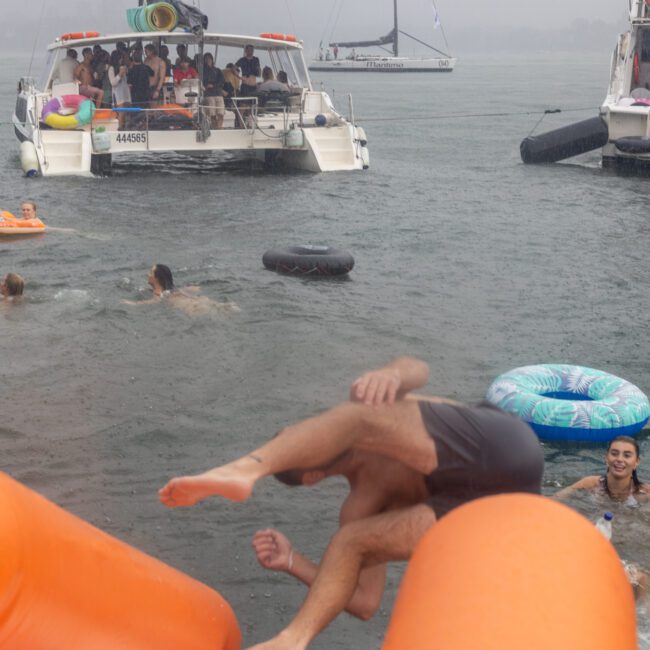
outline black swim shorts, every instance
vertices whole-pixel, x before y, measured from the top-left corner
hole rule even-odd
[[[420,401],[419,405],[424,424],[435,443],[438,459],[438,467],[425,479],[431,495],[427,502],[439,518],[466,502],[485,496],[503,493],[522,492],[540,494],[544,464],[543,451],[535,434],[529,426],[517,417],[507,413],[487,402],[472,406],[455,403],[437,403]]]

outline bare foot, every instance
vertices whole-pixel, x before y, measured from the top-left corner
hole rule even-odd
[[[173,478],[165,486],[159,490],[159,497],[161,502],[168,507],[191,506],[210,496],[220,496],[235,501],[243,501],[249,498],[252,492],[255,480],[242,473],[223,466],[198,475]]]
[[[298,643],[295,639],[291,639],[286,633],[286,631],[279,634],[279,635],[268,641],[248,648],[248,650],[304,650],[307,646],[306,644]]]

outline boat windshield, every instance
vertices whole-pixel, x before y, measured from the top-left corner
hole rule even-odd
[[[65,50],[51,50],[47,52],[47,60],[41,72],[38,82],[38,89],[45,89],[49,83],[51,74],[60,60],[65,57]]]
[[[308,74],[304,60],[301,51],[278,50],[272,53],[277,60],[277,68],[276,72],[283,69],[287,74],[291,86],[298,87],[310,88],[310,83]]]

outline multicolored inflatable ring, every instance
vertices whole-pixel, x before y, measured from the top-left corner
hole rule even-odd
[[[63,95],[60,97],[55,97],[48,101],[43,108],[41,119],[44,123],[53,128],[58,129],[73,129],[91,122],[95,110],[95,106],[92,100],[85,96],[79,95]],[[74,114],[64,114],[65,111],[75,110]]]
[[[489,388],[486,396],[487,400],[502,409],[518,416],[530,425],[541,440],[608,441],[619,435],[634,435],[642,429],[650,418],[650,403],[647,396],[636,386],[621,378],[599,370],[580,366],[561,364],[541,364],[516,368],[496,378]]]

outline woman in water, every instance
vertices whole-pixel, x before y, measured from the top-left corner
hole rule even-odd
[[[222,311],[239,311],[239,307],[233,303],[220,303],[203,296],[198,296],[199,288],[195,286],[186,287],[182,289],[175,288],[172,272],[168,266],[161,264],[155,264],[151,269],[148,275],[148,283],[151,287],[153,294],[151,298],[140,301],[122,300],[124,304],[138,305],[155,303],[165,299],[169,300],[173,305],[181,309],[190,315],[200,315]]]
[[[637,476],[637,469],[640,463],[640,457],[639,446],[636,440],[627,436],[619,436],[610,441],[605,458],[606,464],[606,471],[604,475],[587,476],[556,493],[555,498],[562,499],[568,497],[578,491],[584,490],[604,495],[614,500],[628,503],[635,505],[640,501],[650,500],[650,484],[642,483]]]
[[[16,301],[22,297],[24,289],[24,280],[20,275],[13,273],[8,273],[4,278],[0,284],[0,293],[3,297],[3,301]]]
[[[21,205],[21,219],[26,220],[37,219],[36,204],[33,200],[29,199],[24,201]]]

